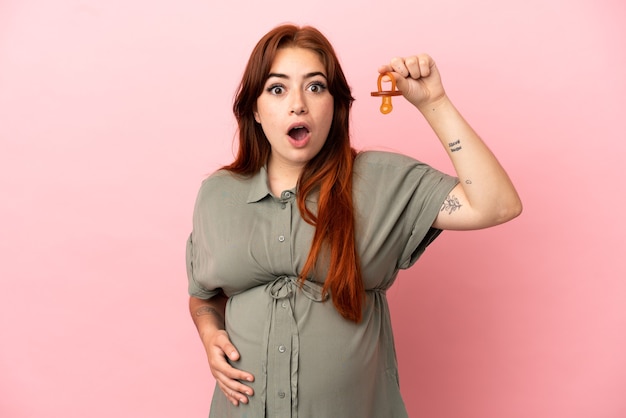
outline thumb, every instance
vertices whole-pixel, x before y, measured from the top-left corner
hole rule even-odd
[[[394,77],[396,86],[396,89],[402,92],[404,92],[408,91],[409,87],[409,81],[406,77],[399,73],[395,72],[391,72],[391,73]]]
[[[239,359],[240,355],[230,340],[227,335],[222,335],[219,339],[217,343],[218,346],[224,353],[229,359],[235,361]]]

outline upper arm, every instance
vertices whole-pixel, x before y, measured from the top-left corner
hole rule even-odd
[[[474,211],[470,205],[466,195],[460,183],[453,188],[443,202],[439,212],[432,226],[435,228],[443,230],[468,230],[484,228],[490,226],[479,214]]]
[[[472,206],[460,182],[452,190],[444,200],[437,216],[432,226],[439,229],[446,230],[473,230],[486,228],[498,225],[513,219],[521,213],[521,205],[518,200],[510,202],[505,199],[484,199],[483,202],[489,202],[480,206],[476,205]]]

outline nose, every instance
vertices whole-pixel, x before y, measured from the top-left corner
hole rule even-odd
[[[307,112],[307,107],[304,98],[303,94],[300,92],[293,92],[292,100],[290,108],[290,113],[298,115],[303,114]]]
[[[291,111],[291,113],[298,115],[306,113],[306,107],[302,106],[297,106],[299,107],[294,106]]]

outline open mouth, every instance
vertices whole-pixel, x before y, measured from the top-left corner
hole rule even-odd
[[[293,139],[297,141],[299,141],[307,137],[309,130],[304,126],[297,126],[289,130],[288,135]]]

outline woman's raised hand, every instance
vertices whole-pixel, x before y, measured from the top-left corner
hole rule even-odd
[[[446,94],[442,84],[440,75],[434,60],[428,54],[421,54],[417,55],[404,57],[393,57],[389,63],[378,68],[379,73],[392,72],[396,80],[397,89],[400,90],[405,98],[420,110],[424,110],[430,105],[444,98]]]

